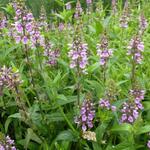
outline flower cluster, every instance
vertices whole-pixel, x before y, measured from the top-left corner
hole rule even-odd
[[[80,112],[80,116],[78,117],[76,117],[75,122],[76,124],[77,122],[77,124],[82,126],[82,130],[85,131],[88,129],[94,128],[93,127],[93,120],[95,116],[94,104],[90,101],[88,100],[84,100],[84,101],[81,108]]]
[[[92,0],[86,0],[87,5],[88,5],[92,4]]]
[[[57,60],[60,55],[60,53],[59,49],[52,50],[53,48],[52,44],[48,43],[45,45],[44,57],[45,55],[48,59],[46,63],[52,66],[56,65],[57,64]]]
[[[18,43],[22,42],[24,44],[31,44],[29,45],[33,48],[35,48],[37,43],[40,43],[38,44],[43,45],[44,41],[44,37],[41,35],[37,24],[34,18],[32,13],[28,11],[23,3],[15,3],[13,4],[15,11],[15,19],[14,17],[15,22],[14,24],[15,30],[14,28],[13,36],[16,41],[16,43]]]
[[[0,20],[0,29],[1,29],[5,28],[7,24],[7,20],[5,16]]]
[[[59,31],[63,31],[65,27],[64,24],[65,23],[59,23],[59,26],[58,27]]]
[[[16,150],[16,146],[15,148],[14,143],[15,145],[14,141],[15,140],[13,140],[8,136],[7,136],[1,141],[0,142],[0,150]]]
[[[42,6],[41,9],[39,20],[38,24],[39,28],[44,29],[47,31],[48,29],[48,25],[47,21],[46,12],[44,6]]]
[[[105,34],[102,38],[101,43],[102,44],[97,44],[97,54],[100,58],[100,65],[104,66],[104,64],[105,66],[107,62],[112,55],[112,49],[109,49],[108,46],[108,40]]]
[[[76,8],[74,16],[75,18],[79,18],[81,15],[83,10],[82,9],[81,5],[79,1],[77,1]]]
[[[132,56],[133,58],[132,59],[138,64],[140,64],[141,63],[143,58],[142,53],[144,50],[144,44],[139,37],[135,36],[137,37],[132,38],[129,44],[128,49],[128,53],[127,54]]]
[[[148,22],[145,17],[143,13],[142,13],[139,18],[139,33],[142,34],[143,34],[143,33],[146,29],[148,26]]]
[[[135,90],[130,90],[130,95],[132,95],[134,97],[135,101],[140,101],[144,99],[145,91],[144,90],[134,89]]]
[[[123,13],[120,19],[120,27],[123,28],[127,28],[128,26],[129,18],[128,5],[128,1],[126,0],[124,7]]]
[[[143,106],[141,102],[144,98],[144,92],[145,94],[144,90],[134,89],[136,90],[130,90],[130,94],[132,98],[132,101],[125,102],[124,101],[123,106],[121,110],[122,116],[121,115],[121,120],[122,124],[124,122],[132,123],[137,119],[139,115],[139,111],[143,109]]]
[[[45,40],[43,34],[42,36],[38,27],[37,22],[34,21],[33,24],[32,28],[33,26],[32,30],[33,29],[31,33],[30,31],[30,39],[32,49],[33,48],[37,48],[35,47],[39,45],[43,47],[45,46]]]
[[[112,105],[111,104],[109,100],[105,99],[100,99],[99,103],[99,107],[107,109],[107,110],[116,111],[116,106]]]
[[[20,85],[22,81],[21,82],[20,77],[18,73],[19,72],[14,72],[13,73],[12,68],[6,68],[4,65],[4,67],[0,69],[0,89],[2,90],[4,86],[5,86],[11,89],[15,89],[17,85],[18,87],[19,83]]]
[[[66,10],[71,10],[71,3],[69,2],[65,4],[66,8]]]
[[[71,59],[70,68],[75,68],[75,67],[79,68],[84,72],[86,71],[86,67],[88,63],[87,52],[87,44],[85,44],[81,43],[81,40],[78,36],[73,42],[73,43],[74,44],[70,45],[71,49],[68,54],[68,55],[70,58]]]

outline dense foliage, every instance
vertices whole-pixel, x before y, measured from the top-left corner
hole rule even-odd
[[[101,0],[71,1],[55,1],[59,7],[55,8],[50,11],[46,10],[45,3],[41,3],[39,14],[34,12],[37,10],[36,3],[32,9],[29,1],[15,0],[1,7],[0,18],[0,103],[0,150],[6,150],[27,149],[32,150],[36,149],[47,150],[84,150],[143,150],[150,149],[150,93],[149,95],[150,85],[149,48],[150,32],[148,22],[149,22],[150,2],[145,0],[141,1],[133,0],[132,1],[112,0],[109,7]]]

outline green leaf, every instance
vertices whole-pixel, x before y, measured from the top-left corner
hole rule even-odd
[[[96,138],[98,142],[101,142],[102,139],[106,129],[108,125],[108,123],[103,123],[97,127],[96,132]]]
[[[12,118],[8,118],[5,122],[5,131],[7,134],[8,128],[12,120]]]
[[[133,132],[133,128],[132,125],[126,123],[122,123],[124,124],[116,125],[110,130],[113,132],[127,132],[132,133]]]
[[[135,131],[135,135],[136,133],[137,135],[146,133],[150,132],[150,125],[147,125],[139,128],[137,128],[139,129]]]
[[[67,130],[63,131],[60,133],[59,134],[56,138],[56,141],[77,141],[77,137],[73,134],[71,130]]]
[[[56,113],[47,114],[46,113],[45,118],[48,120],[46,121],[50,123],[51,122],[64,121],[64,118],[62,114],[58,112],[54,112]]]
[[[98,62],[96,63],[95,63],[91,65],[87,68],[88,72],[92,73],[100,67],[100,63]]]
[[[132,144],[133,143],[127,142],[123,142],[113,147],[112,150],[135,150]]]
[[[77,99],[76,95],[75,97],[71,96],[73,97],[67,97],[62,94],[61,94],[57,96],[57,102],[56,100],[57,105],[61,105],[59,106],[63,105],[73,102],[75,102]]]
[[[16,113],[11,115],[10,114],[9,118],[16,118],[21,119],[21,114],[20,113]]]
[[[42,140],[35,134],[31,128],[28,128],[27,133],[25,140],[25,146],[24,146],[26,150],[28,147],[28,143],[29,145],[30,140],[32,140],[38,143],[39,144],[43,143],[42,142]]]
[[[92,142],[93,150],[102,150],[101,146],[97,143],[96,142]]]
[[[55,17],[56,16],[61,19],[64,20],[65,20],[64,16],[63,16],[60,14],[55,13]]]
[[[95,24],[96,32],[97,36],[98,35],[103,32],[103,26],[100,21],[96,20]]]
[[[144,107],[144,110],[150,110],[150,102],[149,101],[145,101],[141,103],[143,104]]]

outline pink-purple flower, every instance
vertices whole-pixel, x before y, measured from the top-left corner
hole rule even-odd
[[[106,64],[111,56],[112,56],[113,52],[111,48],[110,50],[108,47],[108,40],[106,36],[107,35],[104,35],[101,40],[101,43],[99,44],[97,44],[97,54],[100,58],[100,65],[105,66],[103,65],[107,65]]]
[[[134,122],[138,117],[141,109],[142,111],[143,107],[143,106],[141,102],[144,98],[144,92],[145,94],[144,90],[134,89],[135,90],[130,90],[130,101],[124,102],[121,110],[121,123],[127,122],[128,123],[132,123],[130,124],[134,123]]]
[[[116,106],[112,105],[110,101],[111,100],[105,99],[100,99],[99,103],[99,107],[103,109],[111,110],[112,111],[116,111]]]
[[[81,5],[79,1],[77,1],[76,8],[74,16],[76,19],[80,17],[82,13],[83,10],[82,9]]]
[[[15,145],[14,140],[12,140],[9,136],[5,136],[7,137],[3,137],[5,138],[1,140],[0,143],[0,150],[16,150],[16,149]]]
[[[79,68],[84,72],[86,69],[87,64],[88,64],[87,49],[88,49],[87,44],[81,42],[81,39],[78,37],[77,37],[70,46],[71,50],[69,51],[68,55],[70,59],[70,68]]]
[[[54,49],[52,44],[48,43],[46,45],[45,43],[44,52],[44,56],[45,56],[47,60],[46,63],[51,66],[55,66],[57,63],[57,59],[59,58],[60,54],[60,50],[58,48]]]
[[[139,18],[139,34],[143,34],[145,30],[146,30],[148,26],[148,22],[143,13],[142,12]]]
[[[32,13],[27,10],[24,3],[16,3],[13,5],[15,10],[15,14],[14,21],[15,21],[13,25],[14,27],[13,31],[11,31],[13,37],[16,41],[16,43],[28,44],[31,48],[36,48],[37,45],[44,46],[45,40],[44,42],[44,37],[45,36],[41,35],[40,29],[37,23],[34,18]]]
[[[71,10],[71,3],[69,2],[67,3],[66,3],[65,7],[66,5],[66,10]]]
[[[5,16],[2,18],[1,17],[0,24],[0,29],[1,29],[5,28],[7,24],[7,20]]]
[[[128,27],[129,17],[128,3],[128,0],[126,0],[124,7],[124,9],[122,15],[120,19],[120,27],[123,28],[127,28]]]
[[[95,115],[94,104],[89,100],[84,100],[81,107],[80,111],[80,115],[79,116],[75,118],[75,123],[79,124],[78,125],[82,127],[82,131],[85,131],[89,129],[93,128],[93,122]]]
[[[128,49],[128,53],[127,54],[132,56],[132,59],[138,64],[140,64],[142,61],[143,57],[142,53],[144,50],[144,44],[139,37],[135,36],[136,37],[132,38],[129,44]]]

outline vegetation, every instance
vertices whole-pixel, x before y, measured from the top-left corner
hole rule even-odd
[[[145,150],[150,149],[150,96],[149,92],[150,88],[150,67],[149,50],[150,46],[149,42],[150,38],[149,21],[150,5],[149,0],[143,0],[139,1],[135,0],[127,1],[120,0],[104,1],[100,0],[70,1],[50,1],[46,0],[37,2],[29,0],[15,0],[13,1],[0,1],[1,6],[0,17],[0,100],[0,150],[13,150],[18,149],[33,150],[37,149],[42,150],[122,150]]]

